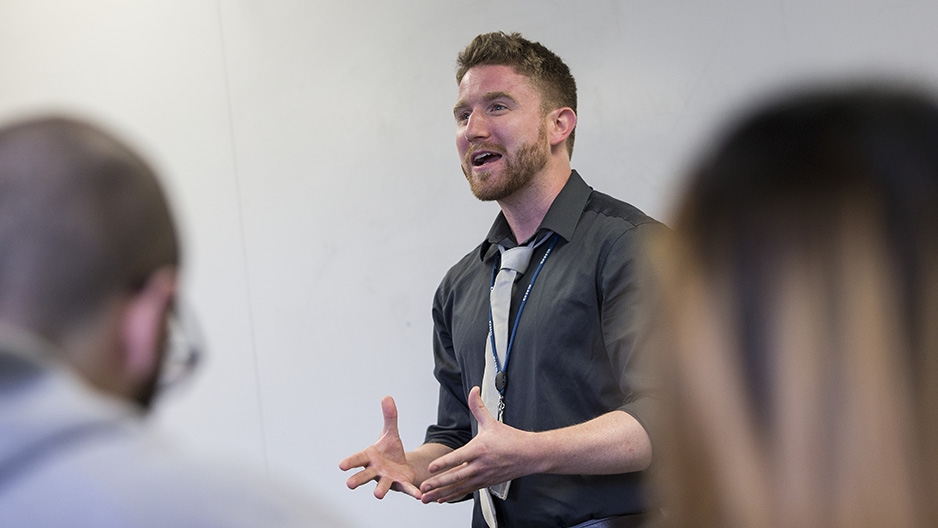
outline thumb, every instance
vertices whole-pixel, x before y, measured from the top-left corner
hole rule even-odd
[[[391,396],[385,396],[381,402],[384,423],[382,431],[382,435],[388,434],[399,437],[398,424],[398,413],[395,402]]]
[[[471,411],[478,423],[480,429],[486,426],[495,419],[485,405],[481,397],[481,392],[480,387],[476,386],[471,389],[468,398],[468,404]]]

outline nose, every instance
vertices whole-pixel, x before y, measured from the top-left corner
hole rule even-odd
[[[488,136],[488,126],[484,114],[481,112],[472,111],[470,114],[464,130],[465,137],[468,141],[472,141],[476,139],[483,138]]]

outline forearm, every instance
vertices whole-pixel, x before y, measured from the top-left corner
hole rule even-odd
[[[469,407],[478,422],[478,433],[468,444],[454,451],[438,444],[421,446],[420,459],[415,454],[412,467],[422,467],[424,461],[437,453],[447,453],[433,460],[427,470],[432,470],[433,476],[421,476],[420,491],[424,502],[442,502],[454,500],[483,487],[537,473],[574,474],[611,474],[626,473],[645,469],[650,465],[652,454],[650,439],[640,424],[630,415],[622,411],[612,411],[582,424],[546,432],[529,432],[514,428],[499,422],[487,411],[481,399],[479,387],[474,387],[469,393]]]
[[[453,451],[453,449],[442,444],[427,442],[412,451],[406,453],[406,457],[408,464],[415,473],[414,485],[419,487],[423,481],[427,479],[430,475],[428,467],[432,461]]]
[[[650,439],[644,429],[634,417],[625,412],[617,410],[609,412],[589,421],[565,428],[535,433],[530,433],[530,444],[523,447],[524,456],[530,458],[535,473],[572,474],[612,474],[625,473],[647,469],[652,461],[652,449]]]

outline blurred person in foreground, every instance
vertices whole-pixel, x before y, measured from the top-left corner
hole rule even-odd
[[[841,89],[820,88],[775,100],[740,122],[701,160],[678,204],[672,236],[663,245],[656,270],[664,287],[659,354],[663,394],[655,481],[667,513],[665,526],[778,527],[938,526],[938,308],[938,108],[930,98],[910,89],[884,86],[858,86]]]
[[[0,526],[139,527],[290,527],[337,526],[312,504],[245,472],[217,469],[183,457],[146,428],[145,415],[173,357],[166,357],[167,323],[173,318],[180,256],[174,223],[156,176],[146,163],[125,145],[95,127],[73,119],[52,117],[22,121],[0,128],[0,428]]]

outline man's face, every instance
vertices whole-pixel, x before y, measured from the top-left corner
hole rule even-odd
[[[489,65],[473,67],[465,74],[459,86],[459,98],[453,110],[457,125],[456,142],[463,171],[475,196],[484,201],[505,199],[526,186],[549,161],[550,149],[540,95],[527,77],[516,73],[510,66]]]

